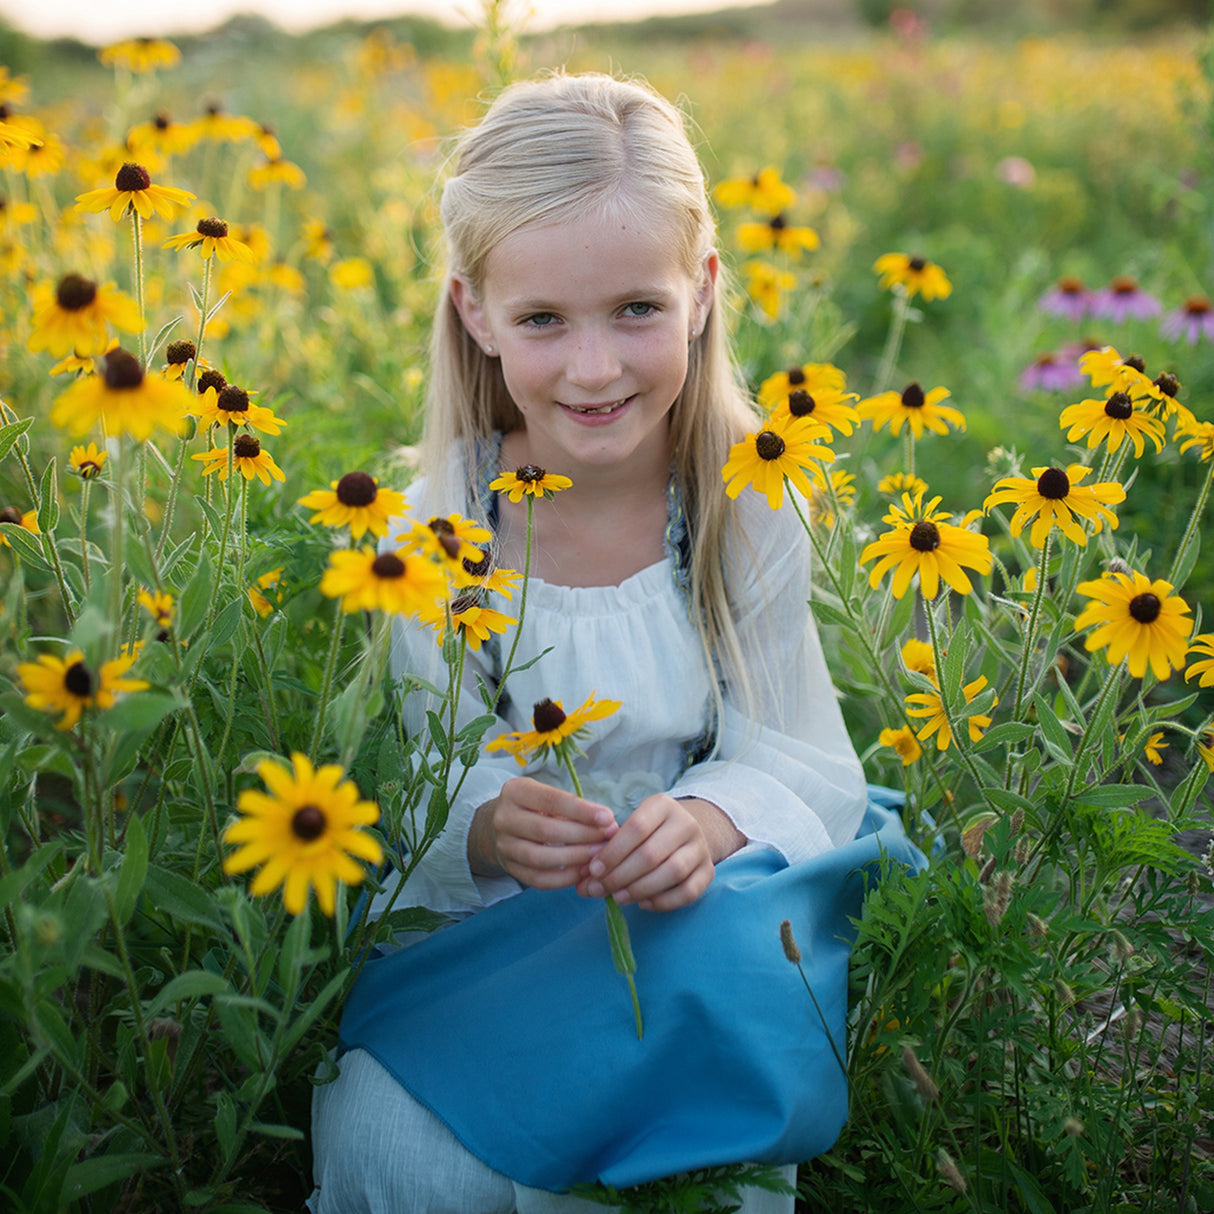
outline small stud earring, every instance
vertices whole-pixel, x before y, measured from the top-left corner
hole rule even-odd
[[[487,355],[494,355],[494,346],[491,344],[485,344],[485,351]]]

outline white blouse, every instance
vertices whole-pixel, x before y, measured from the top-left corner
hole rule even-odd
[[[569,587],[531,579],[515,664],[543,655],[530,668],[510,672],[498,719],[484,740],[506,732],[531,730],[533,705],[548,697],[571,711],[591,696],[622,702],[617,714],[591,723],[578,769],[585,797],[608,805],[621,820],[646,796],[659,792],[708,800],[725,812],[753,846],[774,848],[793,864],[852,839],[867,803],[864,773],[847,734],[808,603],[811,592],[811,544],[791,506],[773,513],[761,494],[746,491],[733,506],[741,535],[728,551],[729,584],[758,720],[748,718],[739,689],[722,680],[723,714],[711,749],[712,674],[689,614],[675,546],[679,521],[674,514],[665,558],[613,586]],[[522,887],[510,876],[483,877],[470,872],[466,842],[474,813],[512,777],[525,774],[568,789],[568,774],[556,765],[520,765],[508,753],[481,753],[451,804],[446,829],[428,849],[393,906],[417,905],[460,917],[520,891]],[[442,688],[448,677],[433,630],[403,620],[393,629],[392,675],[414,674]],[[475,680],[495,686],[495,663],[488,644],[479,651],[468,648],[457,723],[462,725],[485,711]],[[426,732],[425,709],[439,709],[437,697],[416,690],[404,702],[405,728]],[[448,514],[457,506],[427,501],[425,481],[418,481],[408,493],[416,519]],[[517,617],[521,598],[517,589],[511,602],[494,595],[493,607]],[[373,900],[371,914],[383,912],[393,890],[392,882]],[[499,648],[505,656],[513,640],[513,627]],[[560,509],[559,495],[536,509]],[[457,761],[451,784],[463,774]]]

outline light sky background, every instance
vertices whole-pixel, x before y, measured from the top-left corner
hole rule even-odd
[[[37,37],[71,36],[98,46],[132,36],[166,36],[211,28],[236,13],[258,12],[287,30],[297,32],[344,18],[371,19],[420,13],[452,25],[469,24],[468,15],[480,12],[479,0],[41,0],[0,0],[0,15],[13,27]],[[757,5],[767,0],[511,0],[507,10],[517,15],[531,12],[525,28],[539,30],[581,21],[636,19],[651,16]]]

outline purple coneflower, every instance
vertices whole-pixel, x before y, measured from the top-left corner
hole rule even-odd
[[[1121,323],[1128,318],[1143,320],[1159,315],[1163,307],[1156,298],[1142,290],[1134,278],[1123,274],[1114,277],[1108,286],[1091,294],[1091,314],[1096,317],[1106,318],[1115,323]]]
[[[1020,373],[1018,382],[1022,389],[1028,391],[1059,391],[1070,390],[1083,384],[1085,380],[1072,353],[1064,351],[1042,353]]]
[[[1182,306],[1166,313],[1160,324],[1160,333],[1174,342],[1183,336],[1188,345],[1195,345],[1202,336],[1214,341],[1214,305],[1206,295],[1195,295],[1187,298]]]
[[[1081,279],[1070,276],[1062,278],[1038,300],[1038,308],[1044,314],[1064,317],[1073,321],[1082,320],[1088,313],[1092,296]]]

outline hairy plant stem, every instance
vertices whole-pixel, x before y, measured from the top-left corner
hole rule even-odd
[[[900,352],[910,308],[910,297],[902,287],[894,288],[894,300],[890,326],[874,386],[874,395],[888,390],[895,366]],[[913,460],[913,449],[909,456]]]
[[[315,722],[308,752],[310,759],[316,760],[324,730],[325,720],[344,629],[345,615],[340,597],[334,600],[334,615],[330,644],[322,677],[322,684]]]
[[[502,668],[496,689],[489,708],[491,712],[495,710],[505,689],[507,677],[512,667],[520,639],[526,610],[532,554],[534,513],[534,495],[528,494],[526,498],[527,512],[524,559],[523,580],[520,595],[519,617],[515,625],[515,633],[507,659]]]
[[[146,330],[146,321],[142,243],[141,217],[134,206],[130,205],[128,210],[132,220],[132,231],[134,262],[134,281],[137,305],[140,319],[140,328],[138,336],[140,364],[146,374],[147,369]]]

